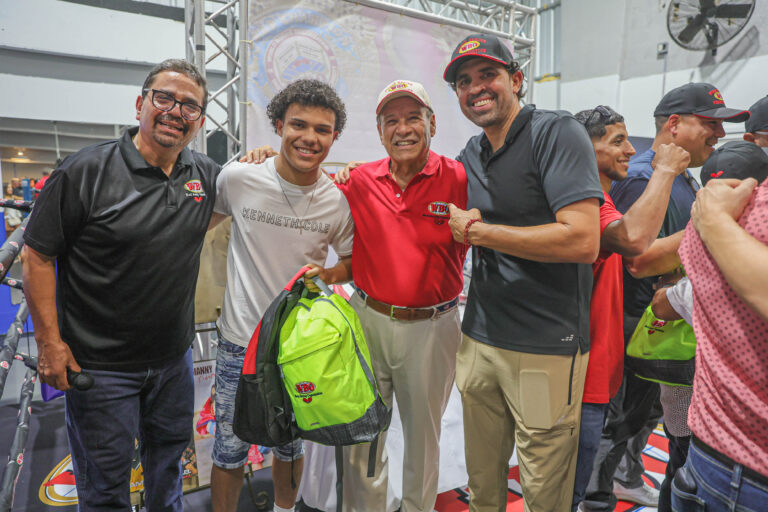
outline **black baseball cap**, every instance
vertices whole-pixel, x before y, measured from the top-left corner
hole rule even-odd
[[[669,91],[661,100],[654,111],[654,116],[669,116],[675,114],[692,114],[698,117],[713,119],[718,119],[728,122],[744,122],[750,115],[749,111],[727,108],[719,90],[711,84],[705,83],[689,83]]]
[[[750,107],[749,111],[751,115],[745,122],[745,131],[752,133],[759,131],[768,131],[768,95],[758,101]]]
[[[711,179],[739,179],[754,178],[761,184],[768,176],[768,153],[753,143],[741,140],[729,142],[716,149],[705,162],[701,172],[701,180],[704,185]]]
[[[457,72],[460,66],[467,58],[480,57],[494,61],[506,66],[510,65],[514,60],[513,55],[509,48],[497,37],[492,35],[478,34],[473,34],[468,36],[459,43],[453,52],[451,60],[445,69],[443,78],[446,82],[451,83],[455,82]]]

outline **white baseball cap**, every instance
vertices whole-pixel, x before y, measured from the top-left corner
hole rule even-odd
[[[424,106],[433,111],[431,102],[424,87],[420,83],[406,80],[395,80],[382,90],[378,98],[378,102],[376,110],[376,115],[378,115],[386,104],[392,100],[400,97],[407,96],[411,97]]]

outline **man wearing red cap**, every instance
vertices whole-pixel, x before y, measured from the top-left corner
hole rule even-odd
[[[388,404],[396,396],[403,426],[404,450],[401,511],[433,511],[437,493],[441,418],[446,407],[454,379],[456,355],[461,340],[457,297],[463,286],[462,269],[467,246],[453,240],[448,223],[448,203],[466,205],[467,181],[463,166],[454,160],[435,154],[428,149],[436,130],[435,118],[429,97],[420,83],[396,79],[379,94],[376,112],[377,130],[389,157],[356,167],[341,187],[349,203],[356,226],[353,244],[352,263],[356,292],[350,300],[360,318],[370,348],[374,370],[382,396]],[[373,478],[369,478],[369,444],[345,448],[344,489],[344,509],[357,512],[385,511],[388,477],[385,432],[379,442]]]
[[[590,264],[597,258],[600,242],[599,206],[603,199],[594,151],[583,125],[566,113],[540,110],[520,103],[523,76],[507,47],[496,37],[478,34],[467,37],[456,48],[443,77],[455,89],[463,114],[484,132],[470,140],[459,156],[467,170],[469,212],[452,206],[450,223],[455,239],[473,246],[473,272],[463,323],[464,339],[458,355],[456,379],[463,400],[466,456],[472,512],[504,510],[506,504],[509,459],[517,444],[523,499],[528,512],[558,512],[570,510],[576,462],[581,404],[589,347],[589,305],[592,281]]]

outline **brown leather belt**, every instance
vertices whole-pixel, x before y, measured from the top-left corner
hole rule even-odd
[[[355,288],[356,291],[368,307],[379,313],[386,315],[393,319],[405,321],[414,321],[428,319],[436,317],[452,309],[458,305],[458,297],[452,300],[429,308],[410,308],[390,305],[372,298],[359,288]]]

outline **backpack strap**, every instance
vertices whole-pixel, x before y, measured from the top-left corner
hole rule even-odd
[[[378,433],[370,444],[367,475],[368,478],[373,478],[375,473],[375,469],[377,456],[377,449],[380,437],[380,433]]]
[[[285,291],[290,291],[297,280],[303,276],[310,268],[310,267],[305,265],[294,275],[290,281],[284,288]]]
[[[336,507],[337,512],[342,512],[343,498],[343,460],[344,462],[343,446],[335,446],[336,480],[337,509]]]

